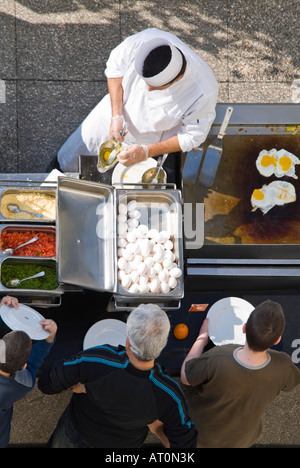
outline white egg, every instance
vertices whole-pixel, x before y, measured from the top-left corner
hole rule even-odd
[[[160,281],[156,278],[155,278],[151,280],[150,285],[150,291],[153,293],[158,293],[160,289]]]
[[[172,250],[174,246],[173,242],[171,240],[167,240],[164,244],[164,248],[167,250]]]
[[[138,284],[138,291],[143,294],[145,294],[149,292],[149,284],[146,282]]]
[[[125,223],[118,223],[118,228],[117,226],[118,234],[120,235],[125,234],[127,231],[128,227],[127,222]]]
[[[147,276],[150,278],[154,278],[157,274],[157,273],[154,267],[148,267],[146,271]]]
[[[144,235],[146,235],[148,231],[149,230],[147,225],[143,224],[140,224],[137,229]]]
[[[130,277],[133,283],[137,283],[139,280],[139,275],[137,271],[136,270],[132,270],[130,274]]]
[[[164,248],[162,244],[155,244],[153,247],[153,252],[157,253],[161,253],[164,252]]]
[[[128,232],[128,233],[126,238],[128,242],[132,243],[136,242],[136,237],[134,233],[132,232]]]
[[[170,277],[168,281],[168,283],[171,289],[173,289],[177,286],[178,282],[176,278],[172,277]]]
[[[169,232],[167,231],[160,231],[160,234],[163,238],[164,236],[165,241],[169,240],[170,238],[171,237]]]
[[[127,242],[126,239],[122,238],[118,238],[118,247],[123,248],[125,248],[127,246]]]
[[[154,239],[157,243],[162,244],[165,242],[165,238],[163,234],[160,233],[162,232],[158,232],[157,235],[154,236]]]
[[[127,216],[124,214],[119,214],[117,218],[118,223],[126,223],[127,221]]]
[[[171,288],[170,287],[168,283],[164,282],[163,281],[160,285],[161,292],[164,293],[169,293]]]
[[[125,276],[124,276],[121,282],[122,286],[126,289],[128,289],[130,287],[131,283],[131,278],[127,275]]]
[[[162,263],[164,268],[168,269],[168,270],[172,268],[173,266],[174,268],[174,263],[171,259],[167,258],[165,259],[164,259]]]
[[[137,266],[142,262],[143,258],[141,255],[135,255],[133,261],[132,259],[132,263],[133,269],[137,269]]]
[[[154,264],[154,258],[150,256],[149,256],[145,258],[144,261],[146,263],[147,267],[152,267]]]
[[[123,278],[126,274],[124,270],[118,270],[118,280],[121,282]]]
[[[119,214],[127,214],[127,206],[124,204],[120,203],[118,207],[118,210]]]
[[[161,264],[161,263],[156,262],[153,267],[156,272],[156,274],[159,274],[163,269],[162,265]]]
[[[148,267],[147,266],[145,262],[141,262],[137,267],[137,269],[136,269],[139,275],[144,275],[146,272]]]
[[[138,293],[139,289],[139,285],[134,283],[133,285],[132,283],[129,289],[129,292],[134,294]]]
[[[139,224],[138,220],[134,218],[130,219],[128,221],[128,226],[131,228],[137,228],[137,227]]]
[[[173,261],[174,262],[176,258],[175,254],[170,250],[166,250],[164,253],[164,259],[169,259]]]
[[[139,284],[148,283],[148,276],[144,275],[141,275],[139,279]]]
[[[127,205],[127,209],[128,211],[132,211],[136,209],[137,205],[137,201],[135,200],[130,201]]]
[[[129,251],[129,249],[123,249],[123,256],[127,262],[128,261],[129,261],[133,259],[133,255],[132,252]]]
[[[156,263],[159,263],[163,261],[164,257],[164,253],[162,252],[157,252],[159,253],[155,253],[153,256],[154,259]]]
[[[126,265],[127,267],[127,262],[122,256],[120,259],[119,257],[118,264],[118,268],[122,270],[125,269]]]
[[[124,270],[126,274],[130,274],[131,273],[133,269],[132,262],[128,262],[124,269]]]
[[[154,239],[159,233],[157,229],[150,229],[149,231],[148,229],[147,235],[149,239]]]
[[[175,267],[171,269],[170,269],[169,273],[171,274],[169,275],[175,278],[179,278],[182,274],[182,270],[180,269],[181,268]]]
[[[123,248],[119,248],[118,251],[118,257],[123,257],[124,255],[125,249]]]
[[[158,277],[161,282],[167,282],[169,278],[169,275],[167,271],[165,270],[161,270],[163,271],[159,272]]]
[[[141,212],[138,210],[133,210],[135,211],[130,211],[128,212],[128,216],[133,219],[139,220],[141,217]]]

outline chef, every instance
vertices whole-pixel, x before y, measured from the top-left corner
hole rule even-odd
[[[187,152],[200,145],[205,139],[214,120],[218,91],[218,83],[209,65],[173,34],[154,28],[150,28],[128,37],[112,51],[107,62],[105,73],[107,80],[109,93],[103,98],[61,148],[58,154],[58,160],[62,171],[78,171],[78,159],[80,155],[97,155],[102,142],[112,138],[122,142],[125,149],[117,156],[123,165],[128,166],[165,153],[172,153],[180,151]],[[124,136],[119,136],[126,122],[127,130]]]

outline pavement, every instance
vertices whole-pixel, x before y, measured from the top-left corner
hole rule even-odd
[[[112,48],[129,35],[149,27],[156,27],[167,30],[179,36],[208,62],[214,71],[220,86],[219,103],[291,103],[291,85],[294,79],[300,78],[300,59],[299,36],[300,4],[298,0],[271,0],[246,2],[242,0],[217,0],[210,2],[203,0],[89,0],[61,0],[41,2],[37,0],[0,0],[0,173],[43,172],[66,139],[107,91],[104,73],[105,63]],[[15,405],[10,447],[39,447],[46,442],[70,397],[70,392],[50,397],[42,394],[35,388],[26,398]],[[263,447],[279,446],[290,447],[300,446],[299,415],[300,388],[289,394],[283,394],[267,409],[262,434],[256,446]],[[150,437],[148,443],[158,443]]]

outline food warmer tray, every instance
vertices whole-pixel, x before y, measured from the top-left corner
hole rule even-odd
[[[112,186],[90,181],[75,180],[67,177],[59,177],[57,191],[57,254],[58,280],[65,284],[76,285],[85,289],[100,291],[113,292],[117,310],[118,303],[127,304],[130,310],[134,303],[149,302],[165,304],[165,308],[178,308],[184,295],[184,283],[182,274],[175,289],[168,293],[149,293],[145,294],[139,293],[133,294],[123,288],[117,278],[117,212],[119,202],[128,203],[135,199],[141,212],[141,223],[162,230],[166,230],[172,234],[177,265],[183,271],[182,203],[180,191],[175,189],[168,190],[118,189]],[[127,308],[122,305],[122,309]]]
[[[56,195],[56,184],[52,183],[33,181],[9,181],[0,180],[0,222],[11,223],[40,223],[44,224],[55,223],[55,219],[41,218],[36,217],[30,219],[25,215],[22,216],[22,212],[18,217],[7,217],[3,214],[2,210],[3,206],[2,204],[5,195],[12,195],[20,193],[27,193],[36,192],[40,194],[52,195],[54,198]],[[12,183],[14,184],[12,187]]]

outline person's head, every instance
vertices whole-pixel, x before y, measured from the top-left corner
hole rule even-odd
[[[137,72],[144,80],[147,84],[150,90],[161,90],[169,87],[183,76],[186,68],[186,58],[180,50],[165,40],[159,39],[154,39],[142,45],[137,54],[135,60],[135,67]]]
[[[29,336],[25,332],[16,330],[5,335],[2,339],[4,343],[5,351],[5,362],[0,364],[0,370],[8,374],[12,374],[17,371],[25,367],[30,355],[32,346],[32,342]]]
[[[285,327],[285,320],[283,311],[281,305],[271,300],[267,300],[258,305],[251,313],[245,326],[246,339],[249,347],[252,351],[260,352],[265,351],[279,342]]]
[[[127,338],[129,342],[130,348],[134,356],[141,361],[150,361],[157,358],[165,346],[166,346],[170,329],[170,323],[167,314],[158,306],[154,304],[141,304],[131,312],[128,318],[126,326]]]

